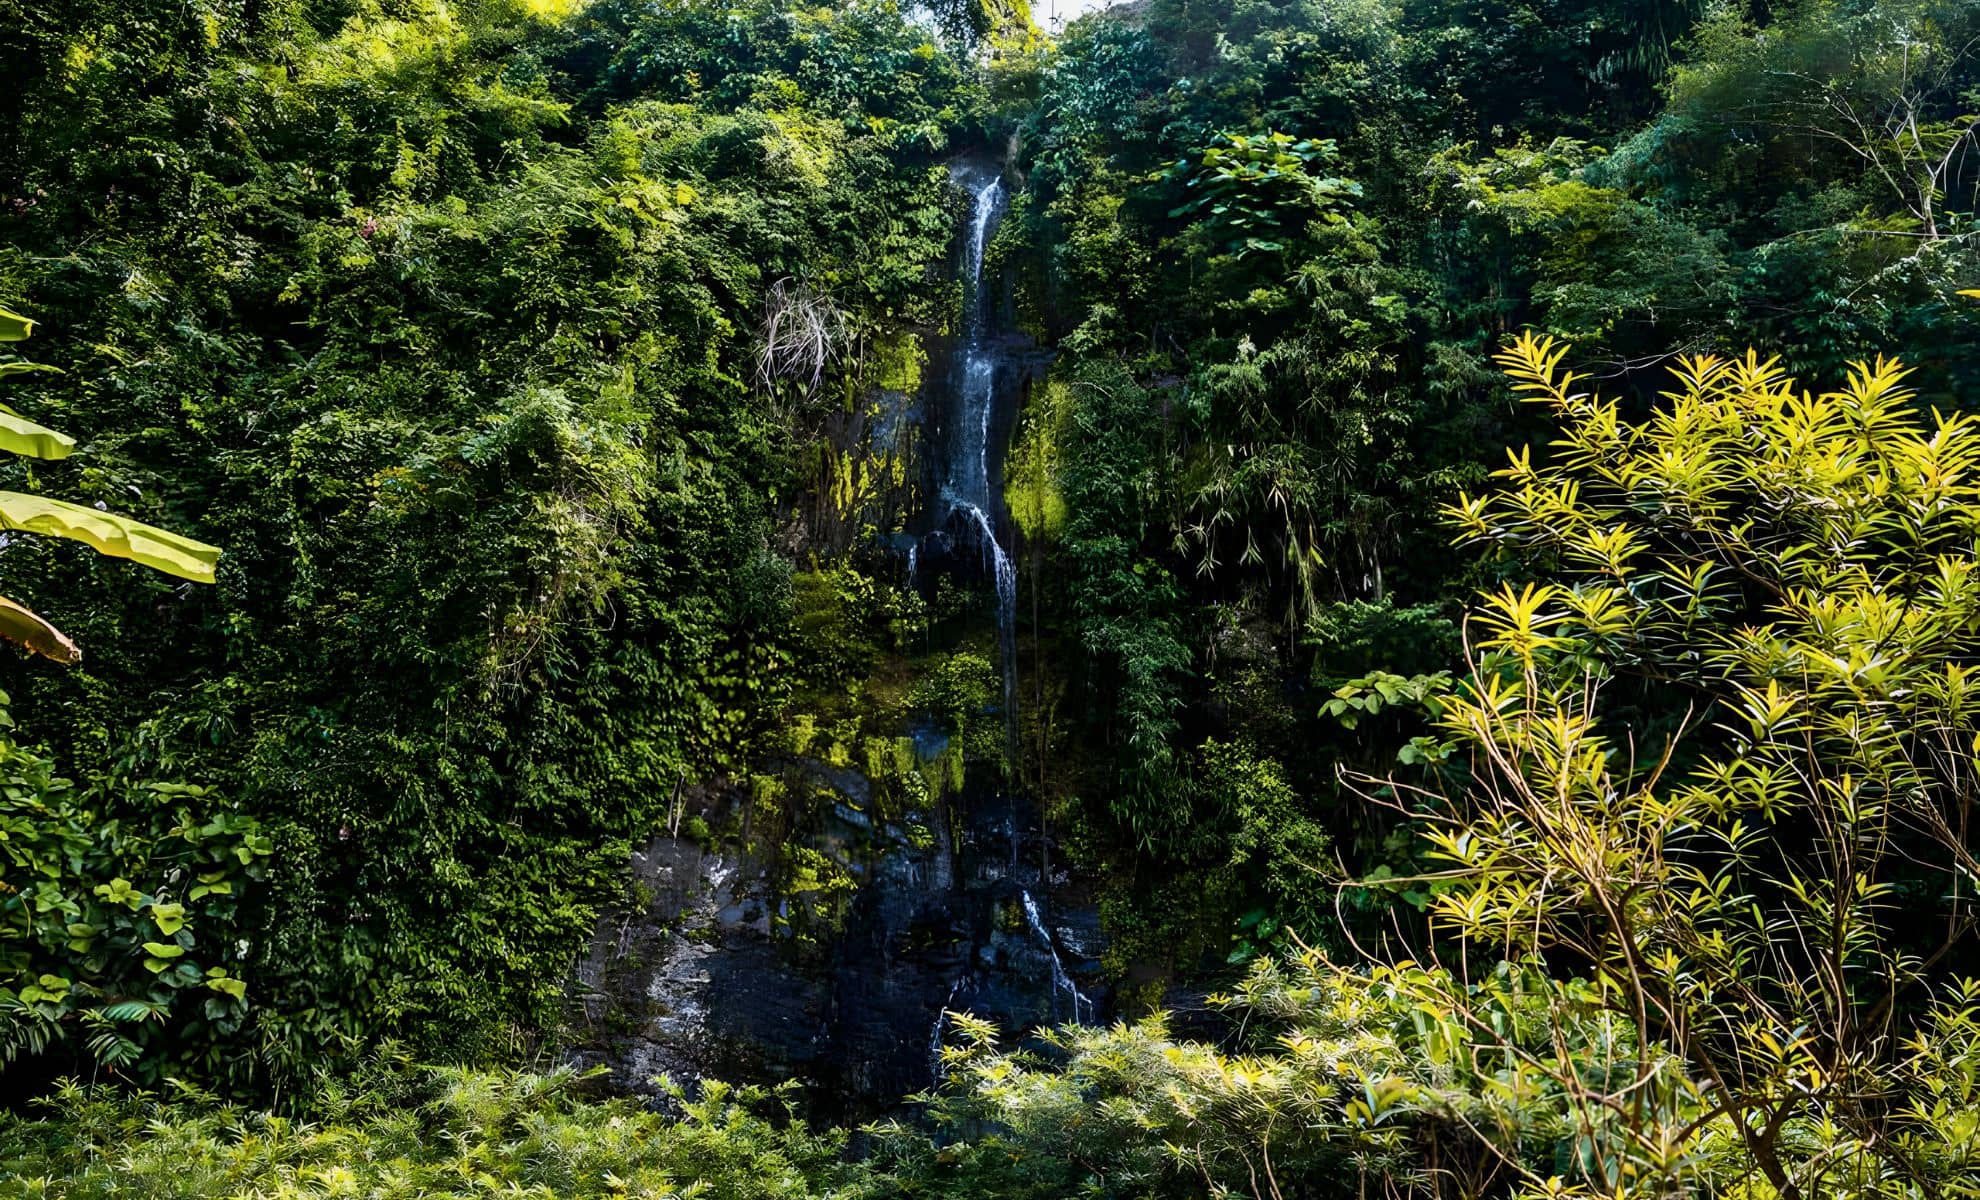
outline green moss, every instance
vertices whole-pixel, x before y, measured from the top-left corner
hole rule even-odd
[[[921,338],[910,330],[877,337],[868,347],[866,364],[867,374],[873,385],[879,388],[907,394],[915,393],[921,386],[927,351]]]

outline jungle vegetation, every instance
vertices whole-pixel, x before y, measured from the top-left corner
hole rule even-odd
[[[0,594],[0,677],[0,1130],[0,1196],[1299,1197],[1980,1197],[1980,676],[1980,7],[1967,0],[1136,0],[1043,32],[1021,3],[828,0],[0,0]],[[789,805],[765,764],[785,752],[863,766],[890,804],[918,809],[980,770],[1036,795],[1078,868],[1098,879],[1121,1019],[1022,1039],[958,1013],[936,1090],[858,1129],[812,1124],[800,1089],[704,1083],[649,1111],[556,1064],[571,964],[684,785],[718,778]],[[888,543],[924,502],[909,453],[876,446],[867,398],[912,392],[957,309],[955,156],[1007,153],[1013,205],[990,251],[1022,326],[1053,358],[1019,415],[1004,479],[1022,585],[1016,757],[1005,748],[978,596],[909,589]],[[895,736],[907,708],[935,715],[954,749],[918,764]],[[1208,991],[1215,1033],[1162,1011],[1178,986]],[[851,881],[806,877],[820,907]]]

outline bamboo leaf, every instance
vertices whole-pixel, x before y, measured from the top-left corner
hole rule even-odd
[[[212,582],[221,549],[118,515],[60,501],[14,492],[0,492],[0,527],[81,541],[108,556],[126,558],[161,571],[197,582]]]

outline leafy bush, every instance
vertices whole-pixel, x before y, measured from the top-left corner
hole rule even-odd
[[[83,787],[57,775],[53,759],[0,733],[0,1062],[39,1053],[151,1082],[173,1072],[215,1073],[229,1056],[249,1011],[251,930],[240,918],[242,901],[263,877],[271,845],[256,823],[198,785],[114,779]],[[14,726],[0,694],[0,731]]]
[[[694,1100],[677,1092],[678,1116],[667,1116],[623,1101],[599,1103],[583,1099],[582,1077],[565,1069],[545,1075],[420,1069],[389,1059],[322,1095],[317,1119],[303,1120],[227,1105],[180,1083],[161,1093],[121,1094],[69,1084],[42,1102],[60,1116],[45,1123],[0,1115],[0,1191],[11,1197],[122,1200],[283,1200],[327,1196],[415,1195],[443,1200],[499,1194],[543,1200],[637,1197],[647,1200],[843,1200],[868,1194],[852,1183],[857,1173],[841,1164],[844,1134],[814,1135],[794,1119],[780,1092],[710,1085]]]
[[[1947,410],[1971,406],[1980,364],[1951,295],[1980,278],[1972,169],[1980,63],[1973,4],[1942,0],[1750,5],[1622,0],[1151,0],[1083,16],[1049,50],[1019,152],[1027,181],[999,238],[1023,322],[1058,349],[1047,384],[1033,391],[1011,493],[1023,520],[1062,500],[1041,606],[1065,635],[1080,757],[1053,773],[1081,793],[1094,845],[1134,847],[1107,860],[1117,878],[1203,871],[1221,859],[1192,840],[1207,811],[1191,792],[1204,744],[1246,738],[1280,770],[1350,864],[1407,867],[1393,815],[1338,785],[1338,769],[1387,771],[1400,750],[1426,768],[1422,709],[1384,694],[1420,698],[1460,662],[1447,619],[1501,564],[1449,552],[1436,516],[1451,493],[1481,484],[1505,445],[1550,438],[1553,413],[1513,402],[1489,355],[1508,331],[1530,326],[1570,339],[1631,413],[1653,405],[1672,351],[1733,353],[1748,341],[1771,346],[1799,369],[1840,377],[1849,358],[1885,352],[1913,364],[1923,397]],[[1638,710],[1646,729],[1675,719],[1683,704]],[[1234,656],[1230,630],[1259,630],[1260,648]],[[1047,429],[1057,457],[1049,490],[1039,478]],[[1353,631],[1356,605],[1394,610]],[[1203,919],[1222,926],[1235,914],[1211,903]],[[1231,895],[1238,912],[1277,902]]]

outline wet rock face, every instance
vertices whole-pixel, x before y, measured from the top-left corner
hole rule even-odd
[[[1100,922],[1078,883],[1061,871],[1044,878],[1051,849],[1027,808],[992,794],[963,793],[951,814],[943,804],[923,829],[875,818],[865,808],[855,772],[826,770],[818,777],[840,796],[794,838],[844,868],[857,882],[836,929],[807,940],[794,932],[791,896],[781,895],[776,858],[660,835],[632,857],[634,903],[604,917],[578,971],[570,1020],[574,1063],[608,1066],[614,1088],[652,1094],[654,1076],[746,1082],[808,1081],[821,1115],[857,1118],[882,1111],[932,1083],[943,1009],[970,1011],[1013,1034],[1048,1023],[1104,1018],[1108,997],[1099,980]]]
[[[763,866],[735,855],[710,852],[684,837],[658,837],[631,858],[633,895],[652,898],[641,908],[628,908],[606,915],[577,974],[580,1048],[573,1058],[583,1066],[607,1064],[617,1085],[633,1091],[652,1091],[652,1079],[663,1074],[681,1081],[703,1078],[775,1078],[806,1074],[820,1053],[827,994],[800,976],[783,973],[770,931],[770,876]],[[756,979],[775,980],[777,987],[752,987]]]

